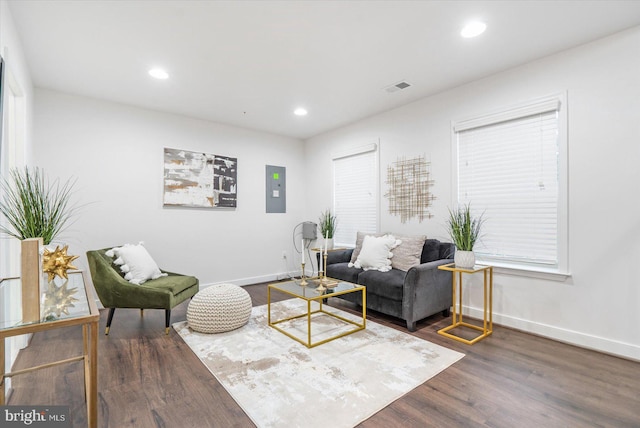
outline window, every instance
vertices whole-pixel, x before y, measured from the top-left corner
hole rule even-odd
[[[0,173],[7,178],[12,168],[20,168],[24,166],[25,128],[25,120],[26,112],[24,96],[14,77],[9,71],[5,62],[4,70],[4,84],[2,88],[4,105],[2,111],[4,118],[4,125],[2,129],[2,144],[0,144]],[[7,277],[19,275],[20,263],[19,257],[20,251],[19,241],[2,237],[0,241],[0,276]],[[7,222],[4,218],[0,216],[0,221]]]
[[[354,246],[356,239],[357,231],[376,233],[378,229],[378,167],[377,144],[371,144],[338,154],[333,155],[334,211],[338,221],[334,242],[336,246]]]
[[[554,273],[567,273],[567,221],[566,96],[556,95],[520,105],[510,109],[453,124],[456,180],[456,205],[470,204],[475,216],[484,213],[485,222],[481,239],[474,249],[478,259],[499,266]]]
[[[11,168],[21,167],[25,165],[24,157],[26,122],[26,107],[25,98],[16,80],[5,63],[3,68],[4,82],[0,80],[2,95],[0,102],[4,103],[0,120],[4,119],[4,125],[0,130],[1,134],[0,149],[0,172],[2,176],[7,176]],[[5,277],[18,276],[20,272],[20,241],[0,236],[0,276]],[[19,319],[21,311],[20,296],[7,290],[0,290],[2,294],[0,301],[0,322],[15,319]],[[10,371],[20,349],[27,347],[30,334],[8,338],[5,345],[5,371]],[[11,379],[7,379],[4,386],[6,394],[11,389]],[[0,221],[7,222],[4,218],[0,216]]]

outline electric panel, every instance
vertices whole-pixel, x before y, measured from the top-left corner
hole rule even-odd
[[[317,238],[316,234],[317,228],[317,224],[312,222],[307,221],[302,224],[303,228],[303,238],[306,239],[310,240],[314,240]]]
[[[286,168],[277,166],[266,165],[266,213],[286,213]]]

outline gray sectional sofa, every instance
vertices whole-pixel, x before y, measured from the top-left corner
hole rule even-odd
[[[427,239],[424,244],[419,265],[412,267],[407,271],[392,269],[387,272],[360,269],[348,266],[354,249],[334,251],[328,254],[326,270],[329,277],[366,286],[366,308],[405,320],[409,331],[416,331],[416,322],[439,312],[448,317],[452,302],[452,272],[438,270],[438,266],[453,262],[455,247],[452,243],[443,243],[435,239]],[[339,297],[362,306],[360,293],[348,293]]]

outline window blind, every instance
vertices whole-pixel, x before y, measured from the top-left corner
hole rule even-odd
[[[457,195],[458,205],[470,203],[475,216],[484,213],[485,222],[481,239],[474,249],[479,259],[558,266],[559,214],[559,126],[558,113],[559,103],[541,103],[542,108],[520,110],[525,116],[504,114],[495,116],[497,123],[477,121],[478,127],[454,126],[458,154],[457,165],[458,180]]]
[[[358,231],[373,233],[377,232],[378,224],[378,202],[377,153],[375,145],[370,145],[367,152],[353,153],[343,156],[334,157],[333,162],[334,184],[334,211],[338,221],[334,241],[335,246],[354,246]]]

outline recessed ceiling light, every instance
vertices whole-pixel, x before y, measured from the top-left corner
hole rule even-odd
[[[154,69],[150,69],[148,73],[153,77],[157,79],[162,79],[160,80],[168,79],[169,75],[168,74],[165,70],[158,68],[152,68]]]
[[[487,26],[484,22],[474,21],[467,24],[461,31],[461,36],[465,38],[472,38],[477,36],[481,34],[485,31]]]
[[[294,114],[298,116],[306,116],[308,113],[306,109],[299,107],[301,108],[297,108],[294,110]]]

